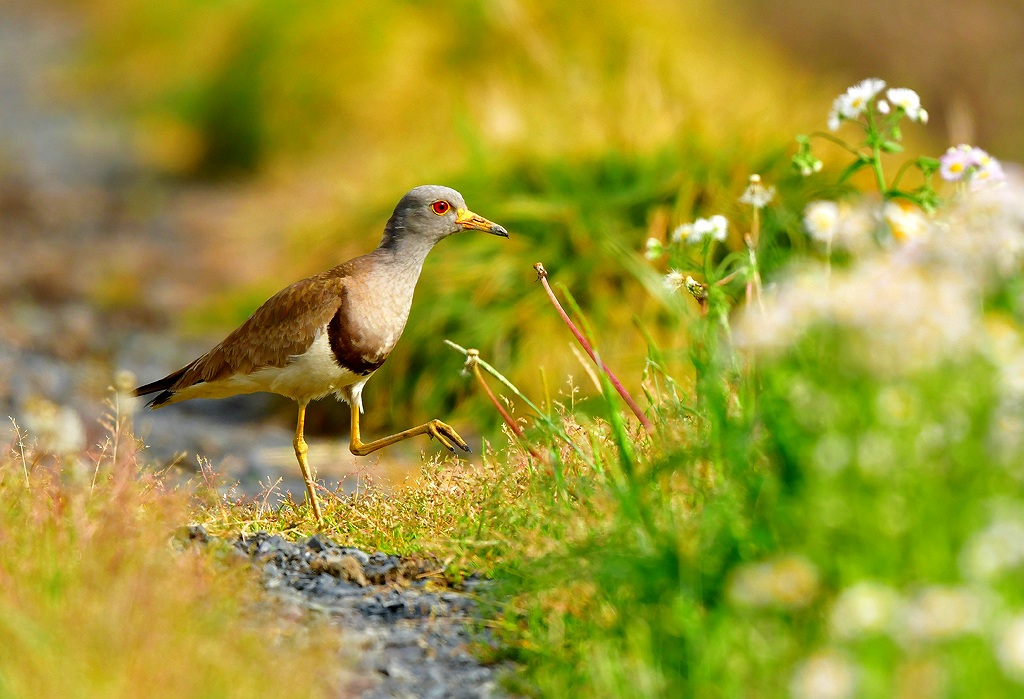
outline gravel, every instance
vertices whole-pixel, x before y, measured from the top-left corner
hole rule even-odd
[[[407,697],[470,699],[509,697],[497,684],[497,677],[508,664],[484,665],[469,651],[470,643],[494,643],[485,632],[474,628],[478,612],[474,593],[488,582],[476,576],[467,576],[455,590],[445,578],[443,566],[434,558],[368,553],[356,548],[344,547],[318,535],[295,542],[264,532],[238,538],[233,545],[259,569],[263,586],[269,596],[287,606],[299,606],[310,613],[327,615],[345,643],[356,654],[355,687],[347,687],[344,695],[372,699]],[[201,543],[210,540],[203,527],[192,526],[188,537]]]

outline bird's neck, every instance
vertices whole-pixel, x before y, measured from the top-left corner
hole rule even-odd
[[[393,269],[399,269],[416,277],[418,276],[426,257],[436,242],[414,234],[401,234],[397,231],[391,230],[389,225],[378,248],[371,254],[377,262]]]

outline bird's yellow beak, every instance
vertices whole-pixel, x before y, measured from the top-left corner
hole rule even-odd
[[[459,208],[456,212],[456,224],[464,230],[479,230],[503,237],[508,237],[508,232],[504,227],[472,212],[465,208]]]

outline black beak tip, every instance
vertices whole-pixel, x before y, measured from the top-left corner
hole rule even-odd
[[[490,231],[491,234],[502,237],[506,238],[510,237],[507,231],[502,225],[495,225]]]

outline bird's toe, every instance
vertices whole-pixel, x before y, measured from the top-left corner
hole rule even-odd
[[[456,446],[466,452],[470,452],[469,446],[453,427],[439,420],[435,420],[431,422],[430,433],[440,442],[453,453],[456,453]]]

